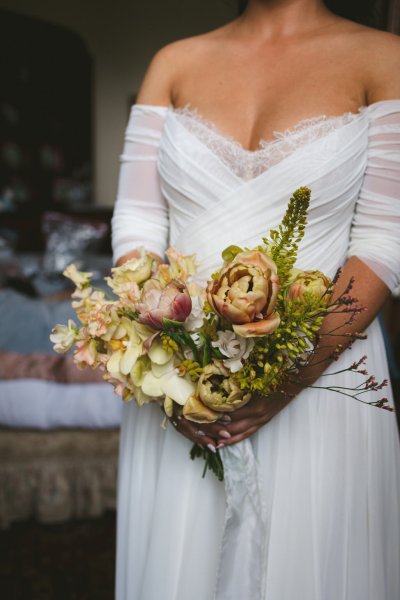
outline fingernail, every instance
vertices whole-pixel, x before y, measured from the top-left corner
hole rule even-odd
[[[219,436],[224,438],[228,439],[232,437],[230,433],[228,431],[224,430],[220,430],[218,433]]]
[[[229,415],[223,414],[221,418],[220,419],[220,420],[225,422],[227,423],[231,422],[231,417]]]
[[[217,449],[220,449],[224,447],[225,445],[222,443],[221,443],[217,445]]]
[[[207,447],[211,452],[216,453],[216,449],[214,445],[210,444],[208,444]]]
[[[197,430],[196,433],[197,436],[202,436],[206,435],[205,432],[204,432],[201,430]]]

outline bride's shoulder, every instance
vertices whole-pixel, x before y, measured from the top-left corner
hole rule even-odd
[[[172,42],[164,46],[153,55],[148,67],[137,99],[138,103],[161,104],[167,105],[173,103],[175,89],[182,76],[189,71],[196,71],[196,65],[204,64],[211,60],[217,48],[221,47],[221,43],[223,39],[225,26],[212,31]]]
[[[366,75],[366,86],[368,101],[371,103],[387,99],[400,99],[400,37],[391,33],[370,28],[364,27],[360,33],[362,41],[363,53],[363,65]]]
[[[363,79],[366,96],[369,104],[380,100],[400,98],[400,37],[391,33],[355,23],[350,21],[344,21],[341,29],[342,39],[342,51],[346,52],[354,72],[359,74]]]
[[[164,46],[156,52],[151,63],[161,63],[165,66],[172,66],[176,69],[189,63],[193,66],[193,62],[198,57],[204,58],[207,53],[211,54],[217,46],[220,47],[226,35],[226,31],[230,29],[228,24],[208,32],[180,39],[172,42]]]
[[[152,57],[148,64],[137,98],[137,102],[143,104],[156,104],[168,106],[172,103],[173,91],[177,80],[187,60],[187,55],[193,53],[195,46],[195,42],[189,40],[180,40],[168,44],[157,51]]]
[[[353,23],[351,30],[358,43],[365,53],[365,56],[369,58],[372,56],[386,60],[395,57],[399,58],[400,54],[400,38],[399,36],[389,32],[359,24]]]

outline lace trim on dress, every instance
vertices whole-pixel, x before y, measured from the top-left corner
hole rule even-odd
[[[205,119],[199,114],[198,110],[186,105],[185,107],[172,109],[182,124],[205,145],[238,177],[244,180],[249,180],[256,177],[281,161],[302,146],[310,143],[349,123],[360,115],[360,113],[347,112],[341,115],[329,117],[322,115],[317,117],[303,119],[293,127],[281,132],[273,131],[273,140],[260,140],[258,149],[252,151],[245,148],[233,137],[222,134],[213,123]]]

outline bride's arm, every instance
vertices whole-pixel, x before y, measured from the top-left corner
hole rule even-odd
[[[224,436],[219,435],[218,443],[231,444],[242,440],[253,434],[261,427],[269,421],[308,385],[315,383],[332,361],[333,346],[342,345],[344,351],[349,342],[349,338],[342,335],[326,337],[322,336],[318,349],[311,364],[300,371],[297,377],[298,384],[287,384],[282,387],[281,391],[271,395],[268,399],[255,398],[246,406],[230,414],[232,421],[224,429],[232,436],[228,439]],[[345,289],[351,277],[354,277],[355,281],[351,294],[358,299],[360,304],[366,308],[351,325],[347,324],[348,314],[330,315],[323,322],[320,333],[328,333],[339,328],[340,334],[360,332],[366,329],[376,316],[389,294],[389,289],[379,276],[361,260],[354,256],[347,260],[335,288],[335,296]]]
[[[230,422],[226,424],[216,423],[200,427],[206,435],[199,438],[197,431],[199,427],[191,423],[183,423],[186,431],[194,441],[217,445],[226,445],[236,443],[243,440],[252,435],[283,409],[306,385],[310,385],[318,379],[331,362],[332,345],[342,344],[344,350],[347,344],[346,338],[342,336],[323,338],[316,353],[312,364],[302,369],[297,378],[300,384],[292,384],[283,386],[281,391],[269,396],[268,401],[260,397],[254,397],[249,404],[228,415]],[[330,315],[324,319],[321,329],[321,333],[327,333],[343,325],[339,332],[344,333],[364,331],[376,316],[390,292],[387,286],[378,275],[361,260],[354,256],[346,261],[339,279],[335,287],[335,298],[346,288],[351,276],[355,279],[352,293],[367,310],[361,313],[353,324],[345,325],[349,315]],[[329,340],[324,343],[324,339]]]
[[[126,128],[123,151],[120,157],[120,169],[117,196],[112,221],[112,242],[114,262],[120,265],[128,259],[138,255],[138,248],[142,246],[160,261],[167,246],[168,226],[168,216],[166,204],[160,189],[157,167],[157,162],[158,147],[165,116],[166,108],[155,106],[136,105],[132,107],[128,124]]]
[[[117,196],[112,223],[112,238],[114,261],[118,266],[130,259],[139,255],[138,247],[142,246],[157,260],[161,262],[166,246],[168,234],[168,218],[166,204],[161,192],[156,164],[160,137],[167,108],[171,105],[172,91],[178,63],[173,43],[157,52],[147,70],[126,128],[123,152],[120,158],[120,169]]]

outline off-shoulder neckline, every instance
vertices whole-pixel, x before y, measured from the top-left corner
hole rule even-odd
[[[258,154],[267,146],[275,145],[279,140],[276,138],[290,137],[290,135],[321,122],[333,122],[343,120],[343,125],[369,114],[370,110],[379,109],[379,105],[395,104],[400,106],[400,99],[387,99],[385,100],[377,101],[366,106],[362,106],[358,108],[357,112],[347,111],[338,115],[331,115],[321,114],[317,116],[309,117],[300,120],[293,126],[283,131],[274,131],[271,139],[267,140],[261,139],[256,149],[249,149],[233,137],[221,131],[217,125],[212,121],[202,116],[198,109],[189,104],[184,107],[175,107],[171,104],[168,106],[144,104],[137,104],[132,106],[132,110],[136,107],[140,110],[148,110],[165,116],[169,113],[178,117],[182,114],[190,115],[205,127],[211,130],[223,140],[230,142],[241,148],[245,154],[252,155]]]
[[[345,114],[353,112],[353,114],[358,114],[359,111],[363,110],[367,110],[377,106],[381,104],[392,103],[400,103],[400,98],[394,98],[392,99],[387,99],[376,101],[368,105],[363,105],[358,108],[357,111],[346,111],[338,115],[329,115],[328,118],[333,117],[339,117]],[[138,104],[133,104],[131,108],[139,108],[159,110],[164,110],[166,111],[171,110],[173,111],[181,109],[185,107],[176,107],[172,104],[166,105],[148,104],[142,103],[136,103]],[[192,106],[189,102],[186,106]],[[322,115],[316,115],[314,118]]]

